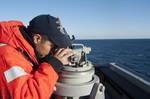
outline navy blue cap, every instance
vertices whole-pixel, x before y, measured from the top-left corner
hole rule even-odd
[[[66,31],[65,30],[61,25],[59,18],[54,17],[49,15],[40,15],[36,17],[31,20],[29,24],[28,29],[29,31],[35,33],[33,32],[39,33],[39,34],[48,36],[49,40],[53,42],[56,46],[62,48],[66,48],[72,45],[70,44],[72,43],[70,38]]]

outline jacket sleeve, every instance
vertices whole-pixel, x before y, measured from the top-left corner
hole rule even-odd
[[[6,69],[4,73],[4,75],[6,79],[7,87],[10,95],[12,99],[49,99],[54,89],[54,87],[57,81],[58,77],[57,73],[55,71],[51,65],[45,62],[41,63],[36,71],[32,72],[32,67],[31,66],[29,62],[23,58],[22,59],[21,55],[17,55],[16,53],[11,53],[11,56],[9,53],[8,55],[3,57],[5,64]],[[31,72],[28,71],[30,71],[31,69]]]

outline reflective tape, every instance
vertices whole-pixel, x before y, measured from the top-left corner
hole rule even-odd
[[[6,71],[4,73],[6,79],[8,83],[21,76],[26,75],[28,74],[23,70],[25,69],[21,69],[23,68],[16,66],[14,66],[12,67]]]
[[[4,46],[8,44],[0,43],[0,46]]]
[[[56,86],[54,86],[54,91],[56,91]]]

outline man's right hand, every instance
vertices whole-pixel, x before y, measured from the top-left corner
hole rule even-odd
[[[65,65],[69,64],[69,62],[68,58],[73,55],[73,54],[72,50],[67,48],[65,49],[66,48],[62,48],[58,50],[54,55],[54,57],[60,61],[63,65]]]

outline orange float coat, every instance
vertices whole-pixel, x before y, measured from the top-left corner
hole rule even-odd
[[[54,69],[53,69],[51,65],[45,62],[39,64],[36,58],[35,57],[35,53],[33,47],[26,41],[22,35],[19,30],[19,26],[23,26],[22,22],[18,21],[9,21],[5,22],[0,22],[0,99],[49,99],[53,91],[56,82],[58,78],[58,76]],[[33,70],[32,65],[32,63],[24,57],[24,56],[21,52],[17,50],[18,48],[23,50],[23,51],[27,53],[30,58],[34,63],[38,64],[38,68],[35,70]]]

